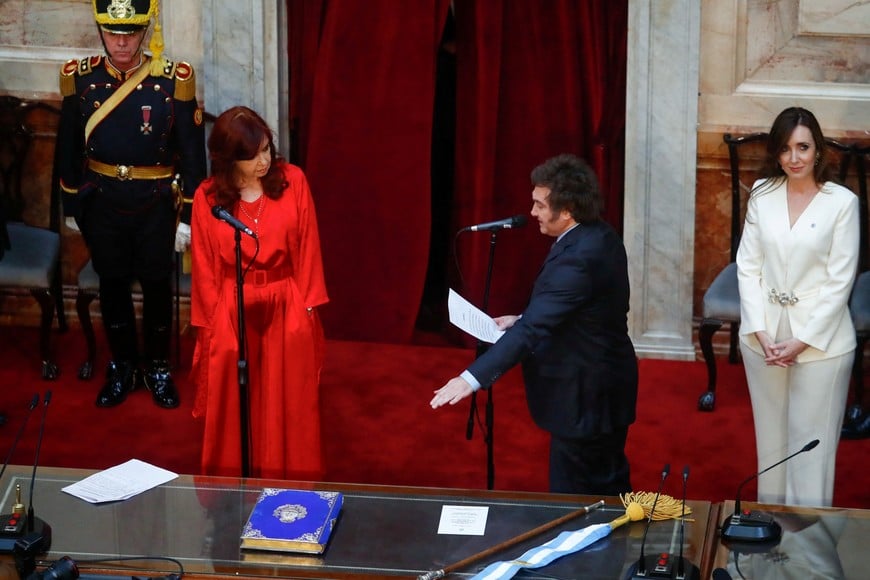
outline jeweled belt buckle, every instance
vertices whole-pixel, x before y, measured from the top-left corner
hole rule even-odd
[[[118,179],[123,180],[132,180],[132,170],[133,170],[132,166],[118,165],[116,169],[116,174]]]
[[[785,292],[779,292],[775,289],[771,289],[769,293],[769,299],[770,303],[777,303],[783,306],[788,306],[793,305],[799,302],[799,300],[793,293],[789,294]]]
[[[254,286],[259,287],[264,286],[268,283],[267,274],[267,270],[254,270],[253,272],[254,276],[252,281]]]

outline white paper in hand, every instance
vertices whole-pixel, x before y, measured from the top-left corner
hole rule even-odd
[[[480,340],[490,343],[494,343],[506,332],[499,329],[493,318],[484,313],[462,297],[451,288],[448,297],[449,321],[462,330]]]

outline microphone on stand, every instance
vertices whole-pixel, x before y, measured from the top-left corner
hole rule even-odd
[[[40,429],[35,453],[31,479],[27,524],[28,532],[34,532],[37,521],[34,513],[33,500],[33,496],[35,485],[35,479],[44,431],[46,420],[48,406],[51,400],[52,394],[52,390],[47,390],[43,398],[43,412],[40,424]],[[45,548],[47,552],[51,539],[51,528],[46,523],[39,520],[48,531]]]
[[[700,572],[698,566],[686,560],[683,555],[684,532],[685,526],[685,507],[687,484],[689,469],[688,465],[684,466],[682,475],[683,479],[682,496],[682,515],[680,521],[680,546],[678,556],[673,556],[671,552],[666,552],[645,556],[644,551],[647,534],[661,490],[662,485],[669,469],[667,464],[656,495],[643,537],[640,556],[636,564],[630,569],[627,578],[628,580],[655,578],[681,580],[700,580]],[[676,560],[677,566],[673,566]]]
[[[726,519],[721,526],[720,535],[724,540],[743,542],[765,542],[778,540],[781,536],[781,526],[770,516],[761,512],[749,511],[741,512],[740,498],[743,486],[771,469],[800,454],[814,449],[819,443],[819,439],[814,439],[798,451],[763,470],[749,477],[738,486],[735,503],[735,509],[733,515]]]
[[[246,234],[255,239],[257,239],[256,233],[220,205],[216,205],[211,208],[211,212],[215,218],[225,222],[234,228]]]
[[[30,403],[24,419],[18,431],[8,452],[1,470],[0,471],[0,481],[6,470],[20,438],[33,411],[38,404],[39,400],[39,394],[35,393]]]
[[[525,215],[518,215],[495,221],[487,222],[465,227],[458,231],[463,232],[471,231],[473,232],[482,231],[493,231],[501,229],[510,229],[524,226],[527,222],[527,219]]]
[[[682,507],[682,511],[680,521],[680,545],[677,563],[677,574],[675,578],[679,580],[687,579],[692,580],[700,578],[700,571],[698,567],[691,562],[687,562],[683,555],[684,547],[685,523],[685,508],[687,492],[687,481],[689,473],[689,466],[685,464],[683,472]],[[688,572],[685,570],[688,565]]]
[[[666,463],[663,468],[659,484],[650,513],[648,517],[641,543],[639,559],[635,565],[629,570],[628,579],[641,578],[647,578],[645,550],[645,544],[657,503],[665,480],[669,474],[670,470],[670,464]],[[658,557],[654,556],[653,562],[658,561]]]
[[[16,503],[11,514],[0,515],[0,520],[3,526],[0,530],[0,554],[11,554],[16,540],[24,529],[26,522],[26,516],[23,505],[20,501],[20,486],[18,486]],[[29,405],[27,412],[8,452],[0,473],[0,482],[6,470],[29,419],[39,400],[39,394],[35,393]]]
[[[39,438],[37,443],[31,479],[29,507],[27,514],[23,513],[23,505],[19,504],[16,508],[20,507],[22,513],[14,513],[10,516],[2,515],[3,528],[0,532],[0,554],[15,554],[17,559],[21,551],[21,541],[27,546],[27,552],[33,555],[49,551],[51,543],[51,527],[45,522],[34,515],[33,500],[33,492],[38,459],[45,426],[47,410],[52,394],[50,390],[44,394],[43,414],[41,421]],[[38,394],[31,403],[31,412],[38,400]]]

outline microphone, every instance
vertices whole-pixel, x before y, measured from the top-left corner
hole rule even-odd
[[[685,501],[689,469],[688,465],[684,466],[682,474],[683,484],[682,514],[680,524],[680,547],[678,556],[674,557],[671,552],[663,552],[646,556],[644,552],[647,535],[657,502],[665,479],[669,471],[670,467],[667,463],[662,473],[662,479],[656,494],[641,544],[640,556],[636,564],[632,566],[627,577],[628,580],[655,578],[682,580],[700,580],[700,572],[698,566],[685,560],[683,556],[683,550],[685,519]],[[673,537],[671,543],[671,551],[673,551]],[[675,568],[674,561],[678,564]]]
[[[230,213],[220,205],[216,205],[211,208],[211,212],[215,218],[225,222],[234,228],[246,234],[255,239],[257,239],[257,235],[246,225]]]
[[[39,394],[35,393],[30,403],[24,419],[15,437],[3,464],[2,469],[0,469],[0,481],[6,470],[20,438],[25,428],[29,418],[39,401]]]
[[[0,531],[0,553],[15,554],[17,559],[21,552],[21,544],[27,544],[27,553],[33,555],[50,551],[52,531],[50,525],[34,515],[33,500],[33,492],[35,484],[35,477],[40,449],[43,437],[48,405],[51,399],[52,394],[49,389],[44,396],[43,413],[41,421],[39,437],[37,443],[31,479],[30,494],[30,505],[26,515],[1,516],[4,522],[3,527]],[[38,397],[33,397],[35,403]],[[23,512],[23,504],[21,508]]]
[[[491,231],[521,227],[527,223],[527,219],[525,215],[517,215],[515,216],[495,221],[483,223],[465,227],[460,230],[460,232],[465,232],[470,231],[474,232],[481,231]]]
[[[13,554],[15,542],[24,530],[26,522],[26,515],[24,511],[24,507],[20,502],[20,485],[17,499],[12,514],[5,514],[0,517],[3,526],[0,530],[0,554]],[[0,472],[0,480],[7,468],[25,428],[31,414],[39,402],[39,394],[35,393],[29,405],[27,412],[10,448]]]
[[[758,542],[777,541],[781,536],[781,527],[771,516],[759,512],[751,511],[741,512],[741,506],[740,499],[743,486],[757,477],[775,467],[802,453],[812,450],[819,444],[819,439],[814,439],[808,443],[801,449],[776,463],[744,480],[738,487],[736,497],[734,513],[721,526],[720,535],[724,540],[743,542]]]
[[[32,471],[29,500],[29,504],[27,521],[28,525],[28,532],[34,532],[35,520],[33,502],[33,495],[35,484],[35,479],[40,451],[43,438],[48,406],[51,400],[52,394],[52,390],[47,390],[43,398],[43,413],[41,418],[39,434],[36,447]],[[46,552],[50,543],[50,527],[48,545],[45,546]]]
[[[686,561],[683,554],[684,548],[685,524],[685,508],[687,492],[687,482],[689,474],[689,466],[685,465],[683,471],[682,506],[682,511],[680,521],[680,545],[677,563],[677,579],[695,579],[700,577],[700,570],[695,564]],[[686,565],[690,566],[686,572]]]
[[[632,567],[629,571],[627,578],[631,579],[638,578],[647,578],[645,550],[645,544],[655,510],[656,505],[665,480],[670,472],[670,464],[666,463],[663,468],[659,484],[650,513],[648,517],[641,543],[639,560]],[[653,561],[658,561],[658,557],[654,556]]]

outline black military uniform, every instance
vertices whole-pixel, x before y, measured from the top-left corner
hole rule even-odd
[[[172,287],[173,253],[178,220],[189,223],[191,201],[180,192],[193,192],[206,173],[203,115],[195,96],[195,74],[190,64],[161,59],[162,41],[158,24],[151,38],[152,57],[140,52],[141,64],[121,73],[105,55],[67,61],[60,73],[60,87],[63,98],[55,161],[62,190],[65,216],[74,217],[90,251],[94,267],[100,279],[100,306],[112,357],[107,372],[107,380],[97,397],[97,406],[117,406],[139,383],[139,352],[130,282],[138,278],[143,293],[144,382],[157,404],[170,409],[179,405],[179,396],[168,370],[172,320]],[[95,19],[102,30],[114,34],[135,33],[146,28],[152,16],[156,16],[158,0],[94,0]]]

